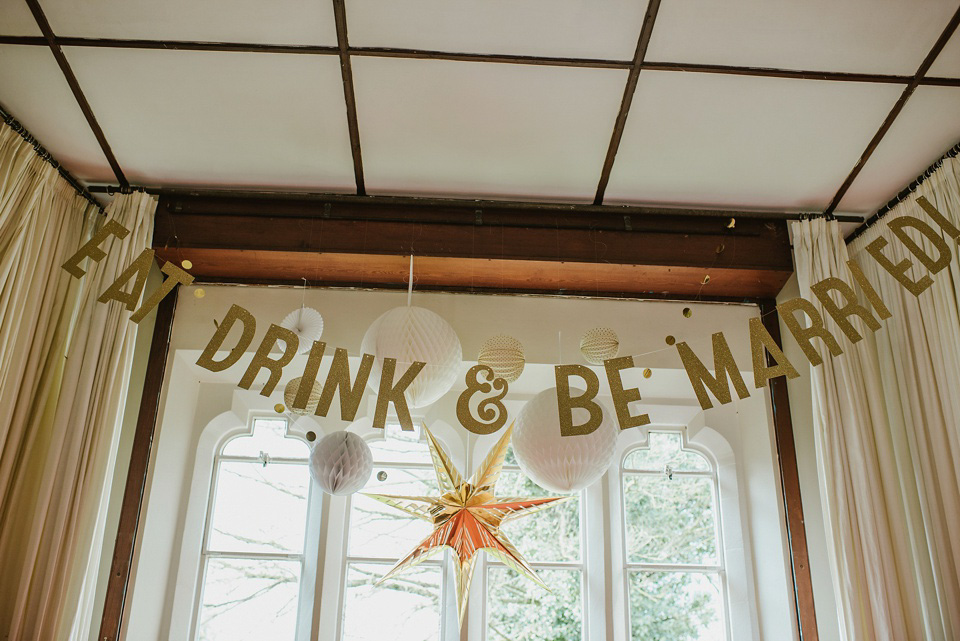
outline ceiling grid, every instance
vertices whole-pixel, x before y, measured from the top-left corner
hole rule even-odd
[[[91,95],[86,79],[96,72],[94,67],[75,72],[77,64],[93,64],[92,59],[70,58],[85,49],[115,49],[121,57],[128,51],[217,52],[225,54],[265,54],[337,57],[339,62],[345,123],[333,124],[310,140],[339,162],[345,152],[351,157],[354,187],[351,191],[362,196],[372,189],[380,195],[417,195],[496,199],[507,198],[547,202],[658,205],[673,207],[713,207],[757,209],[777,209],[832,212],[843,210],[871,213],[903,186],[898,184],[880,186],[876,175],[868,179],[869,187],[851,189],[867,162],[882,145],[888,131],[895,125],[912,95],[924,93],[923,114],[936,113],[947,126],[939,139],[927,130],[921,133],[927,150],[938,149],[936,157],[910,158],[910,166],[895,166],[895,154],[883,151],[877,175],[916,175],[942,152],[957,143],[955,118],[944,117],[955,102],[953,92],[960,89],[957,60],[950,60],[960,48],[956,32],[960,17],[960,10],[955,3],[937,0],[924,6],[922,13],[909,3],[899,3],[888,8],[889,15],[852,16],[850,7],[835,9],[836,16],[816,16],[831,4],[815,1],[816,9],[786,8],[783,16],[754,0],[739,0],[725,5],[722,11],[704,0],[663,0],[651,0],[642,13],[630,2],[611,2],[611,7],[597,8],[577,0],[562,0],[548,25],[537,19],[546,5],[533,0],[527,14],[524,8],[511,9],[512,22],[503,22],[496,9],[481,3],[467,3],[457,12],[437,12],[436,0],[412,0],[403,9],[411,14],[408,20],[401,20],[398,7],[375,0],[332,0],[332,6],[312,5],[299,14],[293,10],[301,4],[281,2],[270,11],[262,8],[249,9],[250,21],[240,16],[232,25],[213,22],[216,7],[196,8],[187,2],[191,16],[179,20],[162,15],[156,6],[136,1],[127,3],[116,20],[106,20],[98,7],[77,12],[75,4],[57,0],[24,0],[28,11],[17,8],[0,9],[0,17],[7,26],[0,29],[0,48],[44,46],[50,50],[108,164],[121,187],[128,187],[128,174],[135,182],[157,187],[191,186],[172,182],[176,172],[129,170],[128,165],[150,165],[131,155],[125,143],[126,154],[115,155],[108,138],[118,141],[116,132],[131,130],[115,124],[115,113],[100,112],[106,99],[100,86]],[[722,198],[715,194],[691,192],[690,201],[644,189],[642,177],[643,162],[635,165],[636,154],[629,154],[623,162],[617,158],[624,145],[645,146],[639,129],[627,137],[624,132],[638,127],[629,114],[637,109],[634,98],[643,96],[644,105],[663,98],[643,94],[647,81],[640,82],[641,71],[696,79],[698,83],[711,76],[740,78],[775,79],[792,82],[836,82],[855,91],[856,86],[883,85],[903,87],[898,99],[885,107],[886,116],[872,132],[855,164],[831,196],[822,196],[818,187],[805,197],[772,202],[750,197],[750,190],[741,187]],[[522,121],[526,129],[508,121],[504,113],[475,95],[476,111],[464,110],[459,119],[451,122],[467,129],[475,126],[474,139],[467,136],[464,140],[490,139],[489,148],[470,159],[471,148],[461,149],[465,159],[451,159],[449,172],[433,172],[441,179],[431,183],[431,167],[424,163],[422,180],[407,180],[418,168],[402,167],[403,158],[378,159],[384,144],[374,145],[374,162],[365,169],[364,154],[361,149],[361,133],[366,144],[371,135],[363,115],[374,109],[385,110],[396,109],[401,117],[396,124],[428,137],[438,114],[425,109],[419,116],[411,107],[404,113],[405,103],[415,104],[397,83],[396,93],[371,102],[369,87],[374,78],[356,78],[355,60],[394,59],[398,64],[394,67],[363,66],[363,74],[385,74],[414,75],[435,73],[431,67],[415,65],[440,64],[519,65],[524,67],[581,69],[587,74],[617,71],[626,74],[619,108],[610,104],[605,89],[600,89],[592,107],[560,98],[565,90],[570,97],[592,85],[578,75],[544,76],[544,96],[552,100],[539,108],[554,110],[574,109],[570,119],[614,118],[605,150],[596,161],[594,172],[599,168],[599,180],[593,193],[589,193],[559,170],[556,176],[574,186],[567,188],[545,179],[544,174],[566,162],[570,171],[586,175],[599,141],[582,140],[585,135],[562,130],[569,125],[568,118],[548,118],[542,123]],[[0,102],[30,128],[40,131],[51,124],[29,122],[30,97],[20,94],[22,82],[4,84],[3,58],[0,54]],[[336,193],[346,188],[340,176],[312,164],[319,173],[312,179],[303,177],[277,187],[286,190]],[[231,184],[223,175],[204,184],[202,172],[196,172],[196,186],[268,188],[275,183],[268,173],[260,181],[255,178],[256,163],[252,160],[241,184]],[[537,96],[522,93],[525,85],[532,85],[522,73],[485,79],[495,89],[502,83],[503,95],[517,92],[518,104],[537,100]],[[662,137],[660,144],[668,144],[648,152],[681,165],[689,141],[680,130],[672,137]],[[889,44],[864,42],[854,31],[862,28],[861,22],[876,26],[880,35],[905,34]],[[313,126],[306,122],[274,123],[291,141],[303,136],[298,128]],[[564,145],[544,143],[552,137],[567,145],[569,158],[540,163],[536,152],[542,149],[540,159],[551,160]],[[211,158],[229,132],[213,132],[209,141]],[[496,177],[507,174],[517,179],[511,188],[499,191]],[[76,172],[81,179],[97,181],[102,174],[82,167]],[[429,147],[444,150],[457,149],[459,138],[439,130],[433,135],[448,135],[450,147]],[[912,74],[906,69],[911,58],[918,59],[921,46],[926,56]],[[365,105],[358,112],[356,83],[363,80]],[[348,11],[351,25],[357,21],[356,44],[351,44],[347,37]],[[635,36],[636,48],[631,60],[625,46],[631,28]],[[316,119],[342,119],[325,104]],[[921,127],[913,115],[896,135],[898,143],[906,137],[903,127]],[[760,141],[750,141],[758,157],[770,152]],[[463,180],[473,162],[482,180]],[[712,119],[714,103],[704,102],[701,118]],[[508,148],[512,139],[520,147],[534,150],[517,155]],[[216,105],[202,105],[209,113],[198,111],[198,118],[216,114]],[[182,38],[170,38],[164,29],[174,24]],[[474,30],[458,31],[452,25],[476,25]],[[396,190],[405,179],[411,184],[411,191]],[[498,154],[505,154],[499,172],[486,168],[500,164]],[[747,28],[758,35],[752,40],[742,37]],[[923,43],[932,41],[935,26],[938,36],[930,49]],[[839,63],[832,69],[821,68],[832,59]],[[886,100],[884,93],[875,93],[871,100]],[[485,117],[485,109],[498,116],[496,121]],[[946,94],[928,93],[934,87],[943,88]],[[411,151],[416,151],[416,141],[405,140]],[[758,121],[765,121],[769,115],[758,111]],[[262,154],[264,163],[278,151]],[[656,82],[651,85],[669,89],[671,85]],[[863,3],[855,3],[860,12],[868,9]],[[810,140],[810,150],[818,149],[816,141]],[[681,109],[698,107],[680,102]],[[717,131],[722,131],[724,123],[716,122]],[[614,182],[616,198],[609,197]],[[744,16],[750,16],[750,25],[744,25]],[[811,46],[797,46],[806,39]],[[378,117],[389,121],[389,113]],[[287,166],[279,162],[277,172]],[[443,100],[442,86],[436,89]],[[759,103],[767,99],[757,94]],[[395,170],[394,179],[386,176]],[[513,165],[510,156],[518,156]],[[790,126],[790,121],[776,126]],[[657,123],[664,128],[671,123]],[[68,149],[62,156],[72,156]],[[27,23],[31,15],[35,24]],[[331,92],[327,85],[321,91]],[[776,84],[769,87],[776,93]],[[848,145],[858,136],[851,136]],[[438,77],[445,77],[446,69]]]

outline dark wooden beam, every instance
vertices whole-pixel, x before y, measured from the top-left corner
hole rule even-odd
[[[906,84],[912,81],[911,76],[800,70],[758,67],[735,66],[670,62],[644,62],[641,66],[642,70],[716,74],[729,75],[831,81],[860,82],[890,84]]]
[[[162,300],[158,306],[154,329],[123,497],[110,573],[108,579],[100,629],[97,639],[101,641],[117,641],[120,636],[142,506],[148,475],[148,468],[156,425],[178,291],[176,288]]]
[[[79,85],[77,80],[37,0],[25,0],[28,6],[75,98],[88,124],[100,146],[118,181],[122,187],[128,187],[129,185],[95,116]]]
[[[631,216],[652,217],[707,218],[723,219],[726,224],[732,219],[800,220],[805,214],[780,210],[713,209],[623,205],[594,205],[590,204],[397,196],[359,196],[350,194],[209,189],[144,188],[147,193],[163,196],[195,212],[222,212],[226,206],[232,211],[254,213],[291,211],[302,214],[308,208],[316,214],[327,204],[359,207],[358,211],[403,212],[421,214],[445,210],[470,213],[498,211],[513,217],[524,215],[531,223],[541,214],[588,214],[599,219],[618,219],[623,227],[629,226]],[[90,193],[119,194],[119,187],[110,185],[90,185]],[[862,222],[862,216],[837,216],[839,222]]]
[[[416,256],[419,282],[438,287],[465,287],[537,292],[575,291],[606,295],[762,298],[776,294],[794,269],[784,220],[745,218],[729,229],[727,219],[701,216],[603,216],[590,213],[444,207],[420,207],[286,199],[219,198],[196,196],[161,195],[155,222],[154,244],[161,257],[174,254],[192,260],[197,278],[251,282],[321,282],[392,286],[403,281],[411,254]]]
[[[782,376],[770,380],[769,386],[772,404],[774,427],[778,456],[778,461],[789,544],[796,613],[800,641],[818,641],[818,633],[811,574],[810,569],[795,444],[786,378]],[[775,300],[769,299],[760,302],[760,313],[764,326],[778,346],[782,346],[778,314]],[[772,366],[776,364],[768,353],[768,365]]]
[[[354,56],[399,58],[410,59],[429,59],[457,61],[498,63],[527,65],[596,68],[630,69],[633,63],[629,61],[618,60],[536,56],[524,55],[497,54],[459,53],[429,50],[397,48],[367,47],[350,47],[350,54]]]
[[[362,157],[357,112],[356,101],[349,48],[344,0],[333,0],[338,46],[347,119],[354,169],[357,194],[362,196],[366,194],[362,162]]]
[[[958,8],[904,90],[886,117],[878,130],[834,196],[824,213],[830,214],[837,208],[852,184],[889,130],[900,113],[925,76],[927,72],[960,24],[960,8]]]
[[[348,47],[349,56],[441,60],[559,67],[633,69],[634,61],[626,60],[460,52],[388,47]],[[233,42],[69,37],[54,36],[59,45],[80,47],[263,53],[314,55],[340,55],[338,46],[274,44]],[[675,62],[644,61],[640,70],[696,73],[812,80],[909,85],[914,76],[866,73],[841,72]],[[47,46],[47,41],[44,37],[0,35],[0,44]],[[926,77],[920,80],[920,85],[960,87],[960,78]]]
[[[74,37],[58,37],[57,42],[62,46],[133,49],[227,52],[272,53],[320,55],[337,55],[339,51],[338,47],[313,45],[283,45],[248,43],[198,41],[179,41],[135,39],[84,38]]]
[[[627,80],[616,120],[603,165],[594,201],[594,205],[601,205],[623,134],[626,121],[635,92],[639,76],[650,40],[654,24],[659,8],[660,0],[649,0],[633,61]]]

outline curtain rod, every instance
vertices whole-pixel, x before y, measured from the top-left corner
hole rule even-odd
[[[960,142],[951,148],[906,187],[902,190],[892,199],[866,220],[849,236],[844,241],[849,244],[862,234],[871,226],[880,220],[896,206],[907,199],[921,185],[941,167],[944,161],[960,154]]]
[[[57,170],[60,175],[75,191],[79,195],[96,207],[100,214],[104,214],[104,208],[79,181],[62,166],[44,146],[17,120],[2,106],[0,106],[0,114],[4,123],[31,145],[38,156]]]

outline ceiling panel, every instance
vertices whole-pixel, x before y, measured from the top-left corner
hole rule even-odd
[[[956,0],[808,0],[801,2],[758,0],[669,0],[661,4],[646,59],[650,61],[699,63],[814,70],[913,75],[957,8]]]
[[[0,35],[27,36],[41,36],[42,34],[26,3],[22,0],[7,0],[0,4]]]
[[[450,196],[588,201],[594,192],[626,80],[627,71],[437,61],[361,58],[353,60],[365,175],[369,192],[384,194],[441,194]]]
[[[113,174],[100,148],[74,98],[51,52],[47,47],[31,46],[0,45],[0,103],[34,135],[62,165],[79,178],[92,181],[113,181]]]
[[[953,35],[945,47],[934,62],[927,74],[930,77],[943,77],[960,78],[960,28]]]
[[[334,56],[129,50],[120,55],[111,49],[65,48],[65,52],[127,178],[138,184],[230,186],[344,190],[354,188],[351,157],[338,59]]]
[[[643,71],[641,75],[606,194],[605,203],[664,203],[783,209],[805,211],[822,209],[827,205],[902,91],[899,85],[836,82]]]
[[[452,4],[449,0],[346,0],[350,44],[356,46],[392,47],[439,50],[451,52],[490,53],[632,60],[647,4],[645,0],[605,0],[600,3],[582,0],[458,0]]]
[[[960,141],[960,88],[922,86],[917,89],[860,173],[839,205],[838,210],[861,213],[873,213],[897,194],[950,148]]]
[[[54,32],[59,36],[111,38],[219,41],[282,44],[306,44],[337,45],[332,5],[329,0],[198,0],[42,0],[41,4]]]

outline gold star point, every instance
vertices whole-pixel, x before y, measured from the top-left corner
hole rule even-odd
[[[459,622],[462,626],[470,584],[479,550],[485,550],[516,571],[543,587],[547,588],[499,528],[503,523],[555,505],[573,497],[519,498],[497,498],[493,490],[500,475],[512,434],[512,424],[487,455],[477,472],[466,482],[432,433],[424,426],[440,491],[440,497],[413,496],[365,495],[433,524],[434,530],[379,580],[379,584],[429,558],[442,547],[452,548],[456,579]]]

